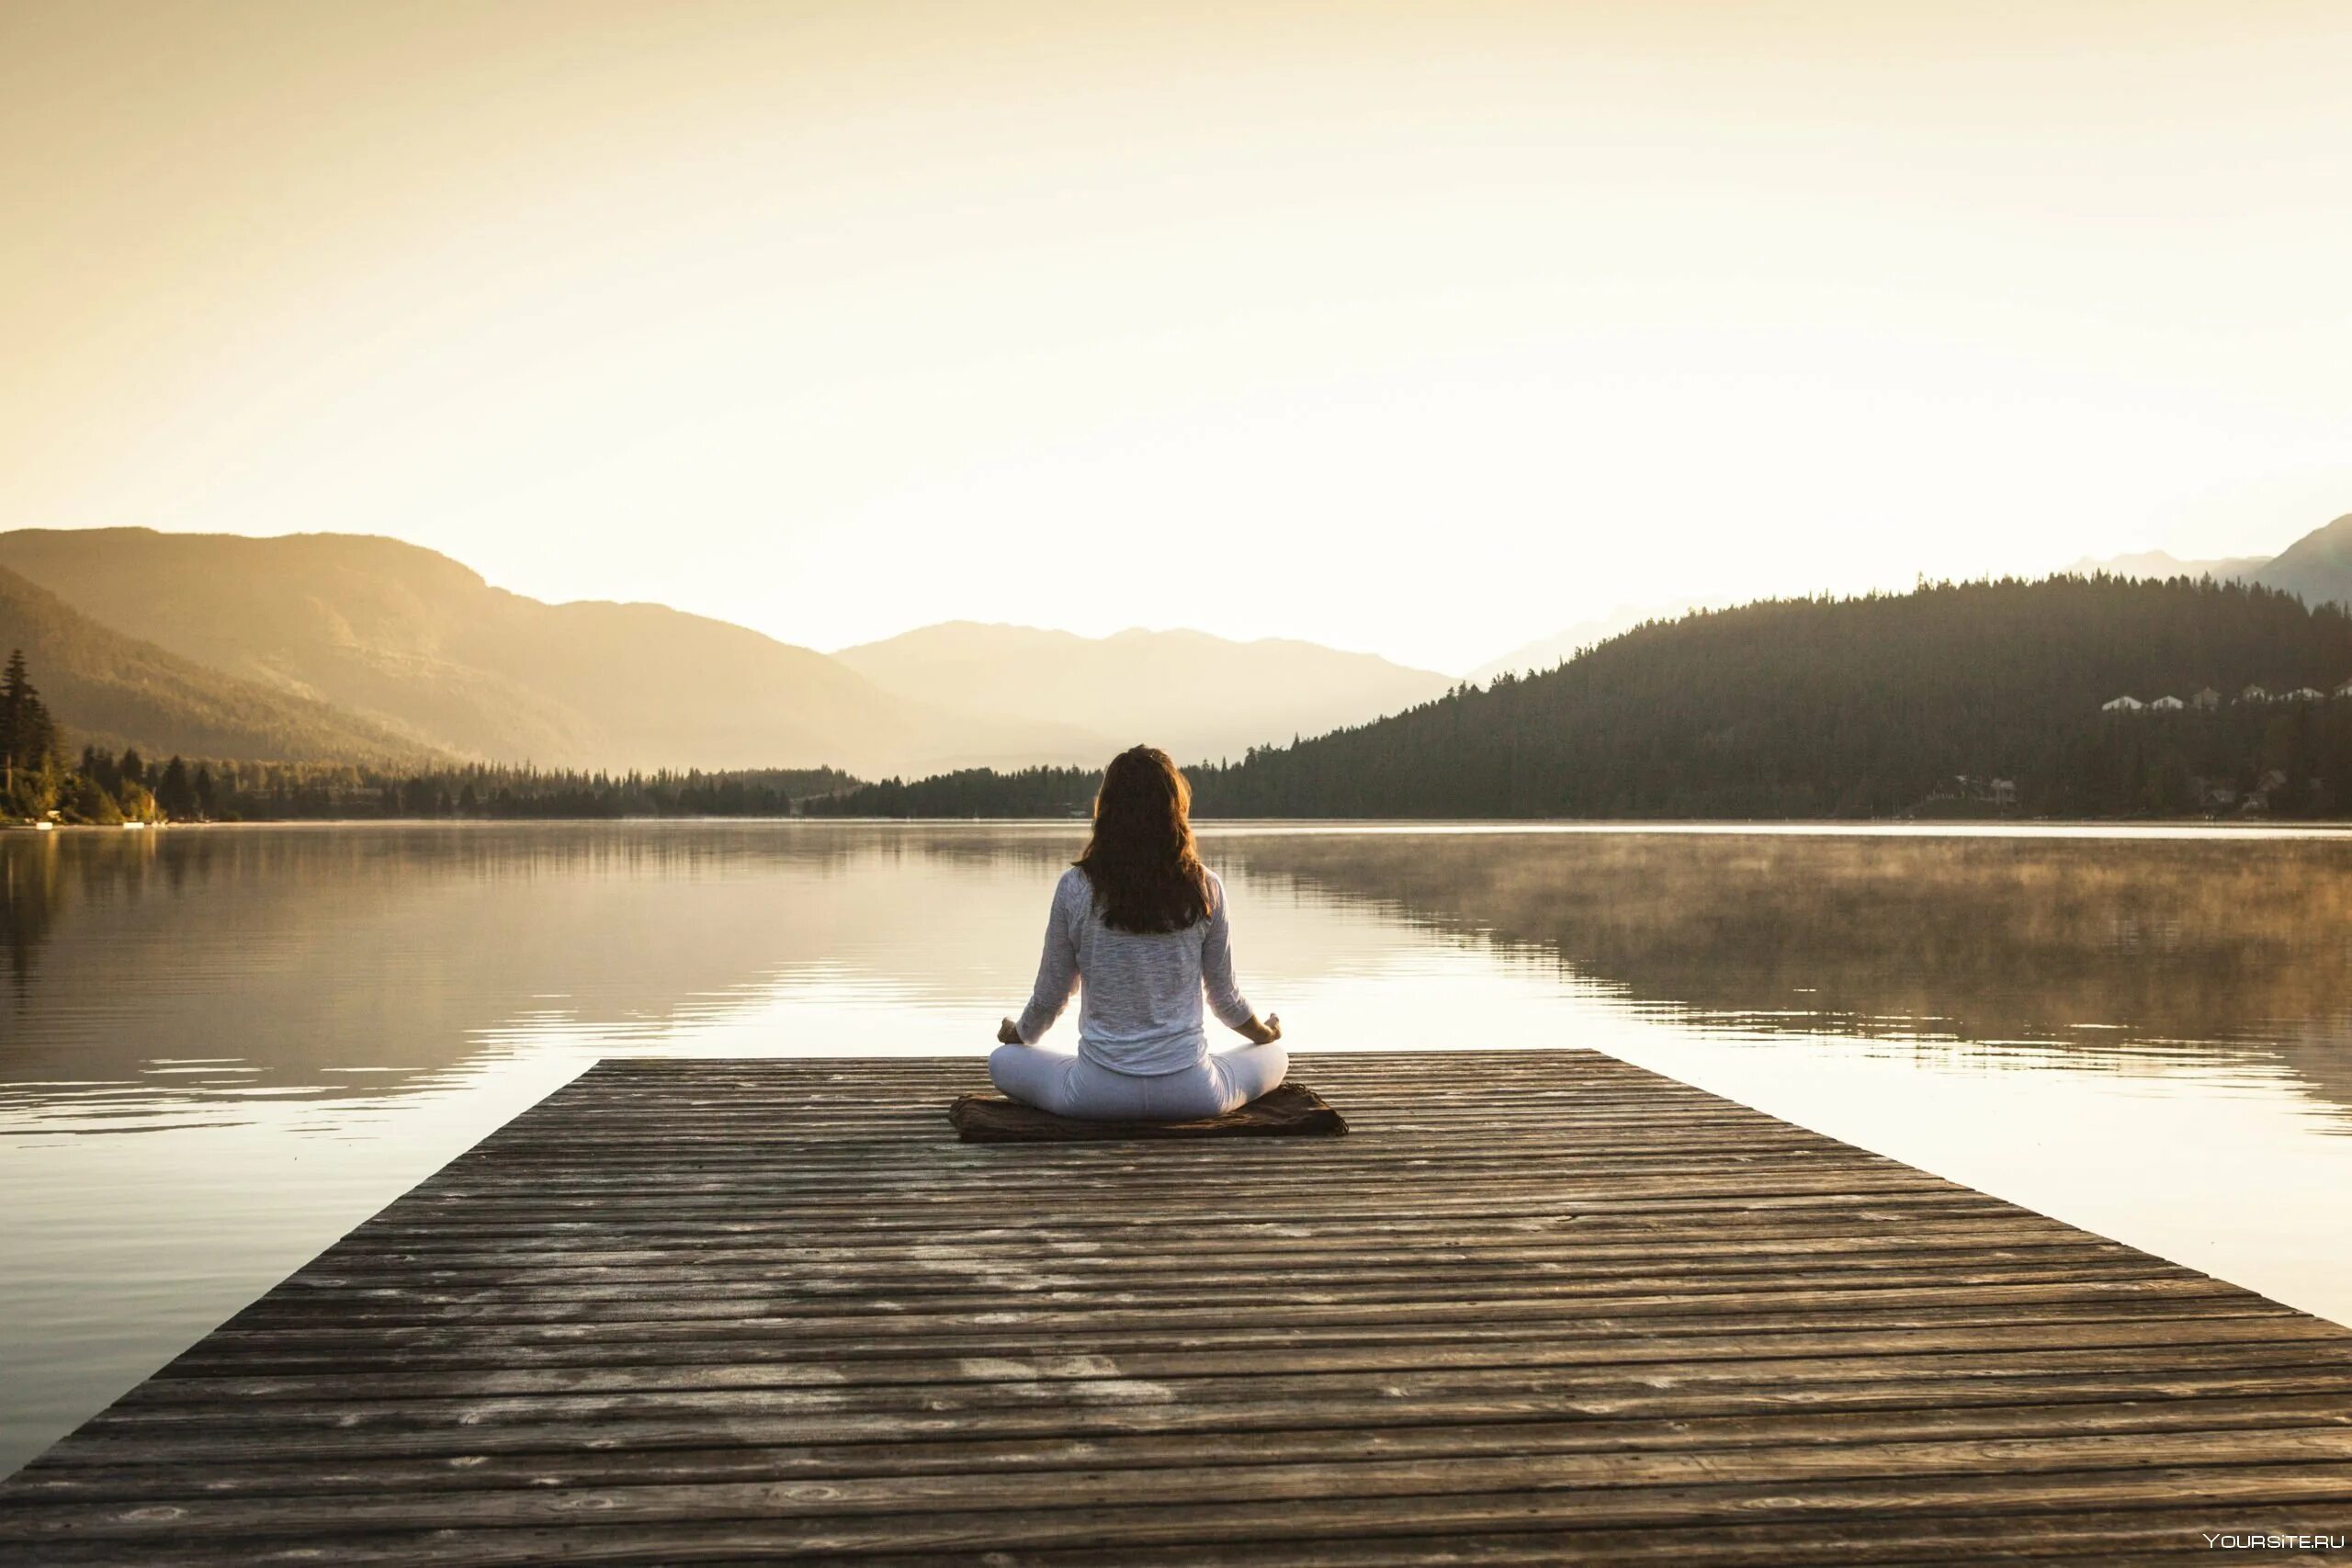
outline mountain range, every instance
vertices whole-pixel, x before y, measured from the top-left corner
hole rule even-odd
[[[75,741],[251,760],[492,761],[609,769],[837,766],[866,776],[921,775],[962,768],[1097,763],[1113,750],[1148,738],[1189,762],[1223,760],[1410,710],[1445,694],[1454,678],[1296,640],[1232,641],[1193,631],[1128,631],[1100,638],[1013,626],[953,622],[825,654],[730,624],[650,604],[548,604],[495,587],[447,556],[387,537],[325,534],[254,537],[111,528],[0,533],[0,649],[23,646],[54,709]],[[2352,514],[2320,528],[2275,558],[2184,562],[2161,551],[2077,565],[2124,579],[2210,576],[2352,604]],[[1679,606],[1627,607],[1497,660],[1480,676],[1546,667],[1644,623],[1675,621]]]
[[[1130,633],[1100,640],[1008,626],[950,625],[830,656],[727,623],[649,604],[544,603],[494,587],[455,559],[391,538],[327,534],[257,537],[112,528],[1,533],[0,649],[23,645],[61,722],[78,739],[216,757],[376,760],[396,755],[606,769],[836,766],[871,775],[1049,761],[1094,762],[1141,735],[1197,756],[1240,755],[1250,745],[1377,716],[1444,689],[1447,677],[1295,642],[1235,643],[1195,633]]]
[[[2067,570],[2081,576],[2101,571],[2119,577],[2153,580],[2211,577],[2218,581],[2245,581],[2295,594],[2312,605],[2330,602],[2352,604],[2352,514],[2346,514],[2307,535],[2278,556],[2184,560],[2161,550],[2100,558],[2085,558]]]
[[[2266,556],[2185,559],[2160,549],[2101,558],[2083,557],[2065,569],[2070,574],[2088,576],[2099,573],[2133,580],[2164,581],[2177,577],[2195,579],[2210,576],[2218,581],[2243,581],[2276,558]]]
[[[1239,759],[1253,746],[1288,740],[1406,709],[1443,694],[1456,678],[1302,641],[1272,638],[1237,642],[1190,630],[1126,630],[1103,638],[1012,626],[953,621],[842,650],[834,657],[891,693],[1024,725],[1057,720],[1080,726],[1096,739],[1080,755],[1091,765],[1125,746],[1147,739],[1185,761]]]
[[[227,675],[351,712],[424,747],[465,759],[594,769],[722,768],[833,764],[856,771],[967,765],[1076,747],[1078,732],[1046,726],[1008,732],[890,695],[823,655],[723,622],[647,604],[547,604],[490,586],[479,574],[441,554],[390,538],[324,534],[261,537],[106,529],[0,534],[0,564],[46,586],[92,618]]]
[[[2295,594],[2312,604],[2332,602],[2352,605],[2352,514],[2346,514],[2311,533],[2250,574],[2248,581]]]
[[[2066,576],[1924,584],[1908,592],[1764,602],[1645,625],[1544,672],[1462,688],[1408,712],[1191,773],[1196,808],[1207,817],[1336,818],[1804,818],[2014,813],[2056,817],[2181,815],[2250,800],[2275,815],[2352,816],[2352,701],[2328,694],[2352,686],[2352,614],[2254,583]],[[857,816],[1057,816],[1082,809],[1099,773],[1039,768],[1009,774],[978,771],[850,789],[814,808]],[[2151,705],[2110,709],[2118,696]]]

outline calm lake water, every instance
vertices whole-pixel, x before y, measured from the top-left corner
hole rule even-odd
[[[982,1053],[1029,981],[1051,881],[1079,844],[1080,826],[793,824],[313,826],[0,837],[0,1473],[14,1468],[427,1173],[603,1055]],[[1204,837],[1231,891],[1244,987],[1304,1050],[1591,1045],[2333,1317],[2352,1323],[2352,836],[2283,831],[1723,831],[1234,827]]]

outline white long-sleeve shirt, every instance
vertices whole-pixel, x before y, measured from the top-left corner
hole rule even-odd
[[[1085,873],[1072,866],[1056,886],[1036,983],[1016,1026],[1023,1041],[1035,1043],[1063,1011],[1074,988],[1081,988],[1079,1055],[1116,1071],[1142,1076],[1178,1071],[1200,1064],[1208,1052],[1204,1024],[1204,998],[1218,1021],[1237,1029],[1254,1015],[1233,978],[1226,899],[1220,880],[1210,872],[1211,913],[1182,931],[1144,934],[1114,930],[1104,922]]]

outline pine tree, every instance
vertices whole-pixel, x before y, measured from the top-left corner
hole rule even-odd
[[[195,815],[196,794],[184,761],[179,756],[174,754],[168,761],[156,784],[154,791],[157,803],[168,818],[184,819]]]
[[[30,681],[25,656],[20,649],[13,651],[0,678],[0,809],[13,810],[35,817],[47,810],[54,794],[56,726]]]
[[[13,650],[0,682],[0,795],[12,795],[25,712],[32,693],[23,650],[19,649]]]

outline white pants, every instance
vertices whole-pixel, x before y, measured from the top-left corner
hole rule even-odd
[[[1074,1055],[1026,1044],[1001,1044],[989,1058],[989,1077],[997,1088],[1012,1099],[1062,1115],[1091,1120],[1188,1121],[1223,1114],[1261,1096],[1281,1083],[1287,1068],[1286,1052],[1278,1041],[1210,1055],[1196,1066],[1158,1075],[1127,1075]]]

